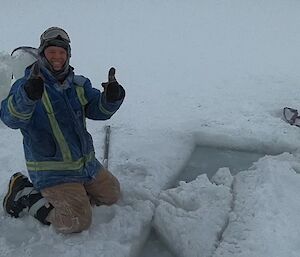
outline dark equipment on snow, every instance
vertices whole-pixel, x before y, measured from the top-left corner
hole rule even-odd
[[[291,125],[294,125],[300,127],[300,116],[298,116],[298,111],[295,109],[287,107],[286,106],[283,110],[283,116],[286,122],[287,122]]]

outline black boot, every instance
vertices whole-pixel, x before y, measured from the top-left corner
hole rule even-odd
[[[33,187],[32,183],[30,182],[26,176],[19,172],[13,175],[10,180],[7,194],[5,196],[3,203],[3,207],[6,212],[13,217],[18,218],[20,213],[27,208],[30,215],[34,216],[37,219],[44,224],[49,225],[51,224],[45,220],[51,210],[53,209],[53,206],[46,201],[43,197],[40,192],[36,191]]]

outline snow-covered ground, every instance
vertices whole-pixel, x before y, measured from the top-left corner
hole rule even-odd
[[[8,218],[0,209],[0,256],[19,257],[58,256],[73,257],[82,256],[129,257],[138,255],[152,225],[176,255],[187,257],[300,257],[300,217],[300,156],[299,152],[300,130],[284,122],[281,113],[284,105],[300,109],[300,2],[296,0],[201,0],[179,1],[164,0],[142,1],[100,1],[60,0],[39,1],[3,0],[0,4],[0,93],[3,98],[10,75],[8,54],[16,47],[22,45],[38,46],[40,34],[49,26],[61,26],[69,32],[72,43],[72,54],[71,63],[75,68],[75,72],[89,77],[97,89],[106,78],[109,67],[116,66],[116,76],[127,92],[127,97],[122,107],[111,120],[104,122],[88,121],[88,127],[93,136],[98,158],[103,157],[104,125],[109,124],[112,128],[109,168],[120,180],[122,187],[122,199],[112,207],[94,208],[93,225],[89,230],[80,234],[66,236],[58,234],[50,227],[44,227],[28,216],[18,219]],[[196,145],[201,145],[259,152],[269,154],[253,164],[251,168],[231,177],[226,169],[219,170],[218,176],[210,182],[204,174],[189,183],[182,182],[178,188],[168,189],[170,183],[178,176]],[[0,125],[0,197],[4,196],[10,176],[15,171],[26,172],[20,133]]]

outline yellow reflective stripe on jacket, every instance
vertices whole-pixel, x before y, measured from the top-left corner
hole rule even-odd
[[[45,87],[44,92],[42,97],[42,101],[46,110],[54,136],[60,147],[64,162],[72,162],[72,158],[70,150],[61,130],[57,121],[55,117],[51,102],[47,93],[46,89]]]
[[[85,106],[88,102],[88,100],[86,98],[84,94],[84,88],[81,86],[75,86],[77,95],[82,107],[83,119],[83,123],[85,128],[86,127],[85,112]]]
[[[79,159],[75,161],[47,161],[37,162],[27,161],[26,164],[28,170],[35,171],[65,171],[70,170],[68,171],[74,170],[78,170],[82,168],[85,164],[86,163],[94,159],[95,158],[95,154],[93,151],[86,156]]]
[[[85,106],[88,102],[88,101],[85,96],[84,93],[84,88],[81,86],[77,86],[75,87],[76,89],[77,95],[82,106]]]
[[[32,115],[32,112],[27,114],[21,113],[16,110],[14,106],[12,101],[13,95],[11,95],[8,99],[8,109],[11,114],[17,118],[21,119],[26,120],[30,119]]]
[[[84,88],[81,86],[76,86],[76,89],[77,95],[81,104],[83,108],[83,112],[85,115],[84,111],[85,113],[84,107],[88,102],[84,94]],[[101,97],[99,103],[99,108],[101,112],[105,114],[110,116],[114,114],[114,112],[109,111],[105,109],[102,105],[101,101]],[[85,120],[84,118],[84,122],[85,124]]]

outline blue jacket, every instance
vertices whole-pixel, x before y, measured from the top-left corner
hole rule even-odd
[[[29,66],[25,71],[25,76],[14,83],[8,96],[1,104],[1,120],[9,127],[15,129],[20,129],[23,136],[23,144],[27,167],[32,183],[37,190],[63,183],[72,182],[85,182],[96,176],[102,167],[101,163],[96,159],[91,135],[88,132],[85,125],[85,119],[102,120],[109,119],[118,109],[122,103],[125,95],[123,87],[123,99],[113,103],[106,101],[105,95],[98,90],[92,87],[90,81],[86,77],[76,75],[71,71],[63,85],[58,84],[57,80],[45,69],[41,68],[41,73],[44,80],[44,92],[41,100],[34,101],[29,99],[24,89],[24,87],[31,73]]]

